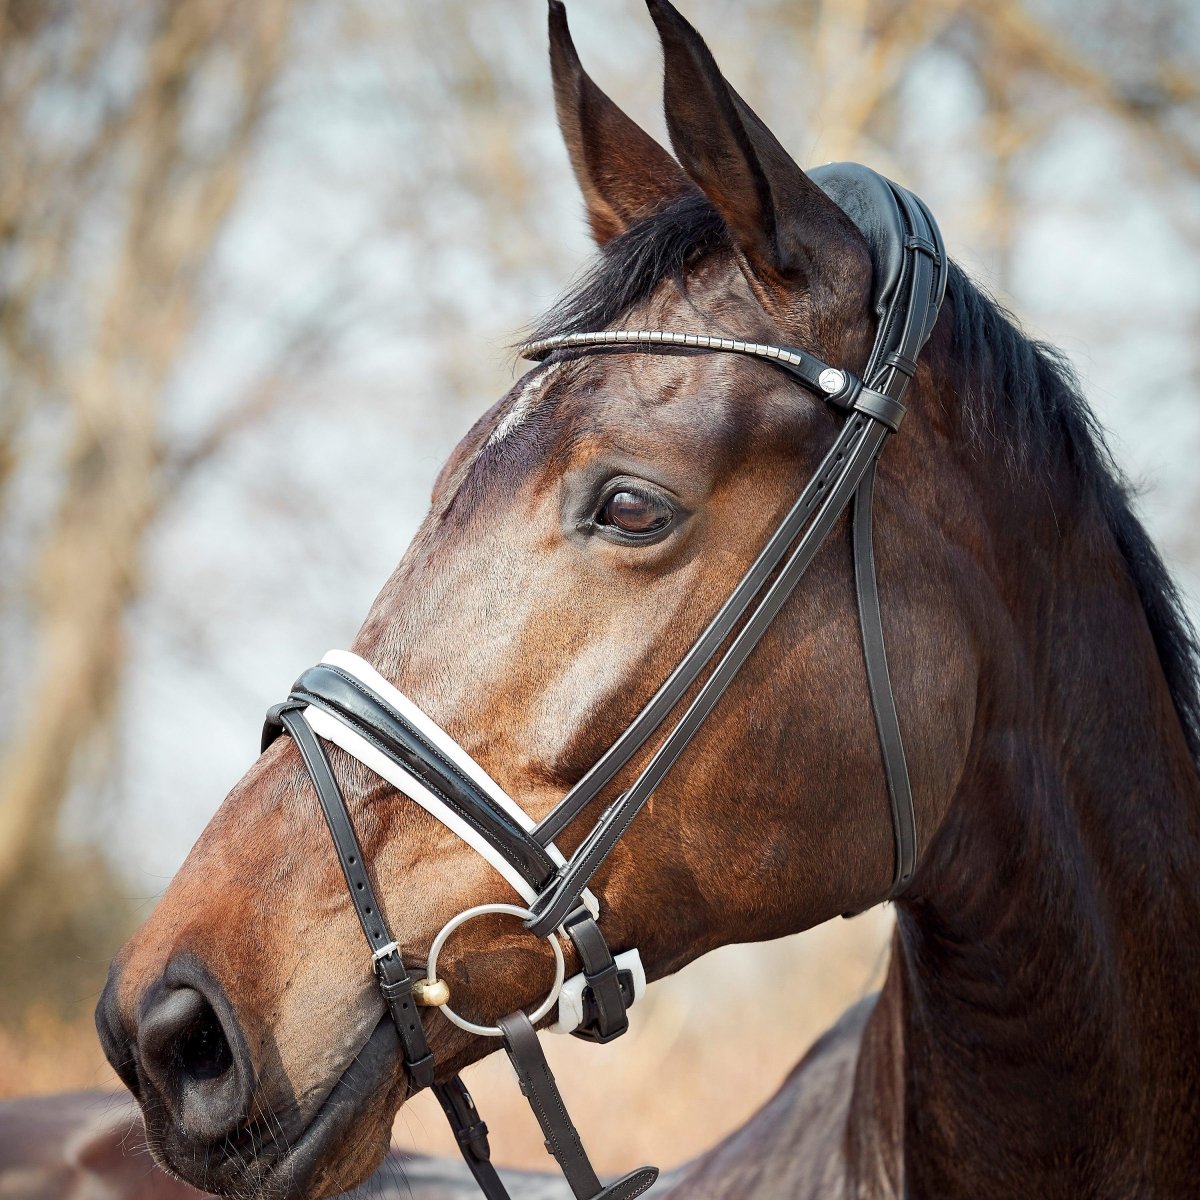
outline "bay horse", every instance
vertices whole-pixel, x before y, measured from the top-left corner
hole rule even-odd
[[[884,626],[916,817],[913,873],[897,896],[893,955],[881,994],[843,1017],[754,1121],[659,1187],[674,1196],[1171,1197],[1195,1195],[1200,1132],[1200,709],[1196,638],[1071,374],[951,265],[944,306],[911,382],[909,418],[878,463],[877,553]],[[669,676],[808,481],[843,421],[772,364],[747,356],[619,345],[555,357],[520,380],[465,436],[437,478],[428,515],[354,640],[352,650],[536,819],[549,814]],[[274,739],[217,811],[151,917],[116,958],[96,1015],[106,1053],[141,1105],[155,1157],[187,1182],[228,1196],[323,1197],[359,1184],[385,1156],[393,1117],[412,1087],[355,919],[315,793],[295,738]],[[897,874],[889,796],[859,636],[848,522],[841,523],[704,725],[591,881],[610,945],[638,951],[651,981],[723,943],[777,938],[888,898]],[[814,183],[724,79],[701,38],[666,0],[648,0],[662,40],[670,156],[598,90],[579,65],[560,4],[551,2],[551,57],[560,122],[601,256],[590,276],[549,315],[535,339],[614,329],[703,329],[721,338],[806,347],[826,362],[863,365],[876,335],[873,236]],[[511,901],[511,888],[470,848],[353,755],[329,746],[330,787],[345,799],[367,883],[392,936],[383,961],[423,963],[440,929],[467,906]],[[535,1005],[550,985],[546,944],[498,916],[466,925],[444,946],[441,980],[476,1022]],[[443,1084],[495,1044],[430,1012],[416,1024]],[[734,1038],[753,1015],[753,981],[733,980],[711,1002],[713,1037]],[[649,745],[627,765],[621,785],[653,755]]]

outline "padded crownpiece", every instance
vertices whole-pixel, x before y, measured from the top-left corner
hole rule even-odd
[[[817,167],[805,172],[852,220],[866,240],[873,266],[873,301],[876,315],[883,319],[892,303],[903,271],[906,230],[892,184],[879,173],[858,163],[840,162]]]
[[[851,218],[866,240],[873,267],[872,293],[877,321],[876,339],[862,377],[868,386],[886,392],[896,370],[910,379],[916,370],[916,359],[931,334],[941,306],[948,277],[948,266],[941,234],[925,203],[918,197],[869,168],[856,163],[836,163],[813,169],[809,176]]]

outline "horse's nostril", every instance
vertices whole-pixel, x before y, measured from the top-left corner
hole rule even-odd
[[[211,1140],[225,1135],[238,1126],[247,1113],[254,1075],[234,1016],[218,985],[198,968],[185,962],[168,971],[166,987],[160,987],[143,1010],[137,1034],[138,1055],[142,1074],[175,1121],[193,1136]],[[175,982],[186,973],[195,987]]]
[[[216,1014],[205,1001],[203,1011],[198,1014],[191,1026],[183,1031],[176,1046],[181,1069],[194,1080],[201,1081],[219,1078],[234,1066],[232,1052]]]

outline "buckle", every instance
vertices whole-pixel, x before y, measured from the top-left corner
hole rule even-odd
[[[399,952],[399,944],[395,941],[391,941],[373,952],[372,957],[372,963],[378,973],[380,961]]]

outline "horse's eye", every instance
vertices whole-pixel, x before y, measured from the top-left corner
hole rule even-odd
[[[621,532],[635,537],[648,535],[661,531],[670,523],[673,515],[671,510],[662,500],[638,491],[620,490],[611,495],[605,502],[599,514],[599,524],[612,527]]]

